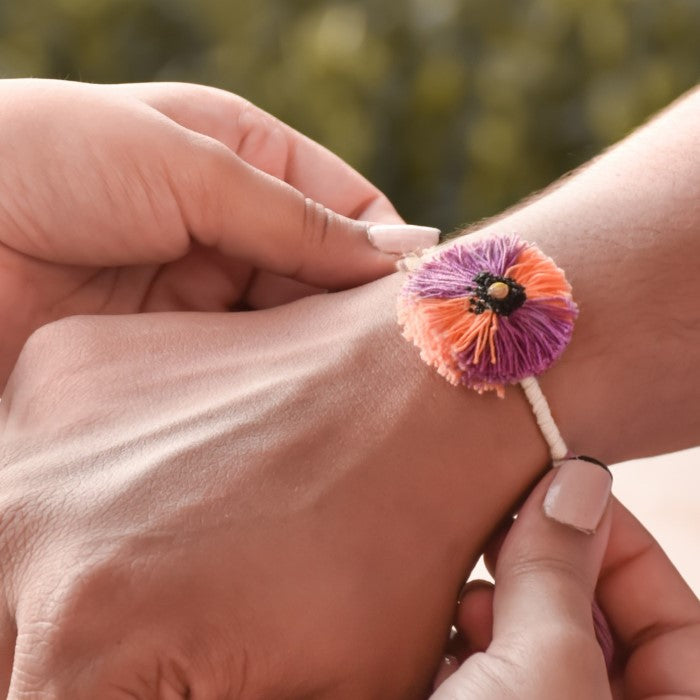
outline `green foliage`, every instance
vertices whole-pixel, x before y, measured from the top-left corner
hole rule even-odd
[[[337,152],[385,190],[409,220],[449,228],[496,212],[589,158],[697,82],[700,63],[700,2],[691,0],[241,0],[0,0],[0,75],[54,77],[99,82],[177,80],[207,83],[240,93]]]

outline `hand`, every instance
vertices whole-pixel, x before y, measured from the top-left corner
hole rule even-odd
[[[625,507],[614,500],[611,533],[597,590],[597,598],[618,640],[618,653],[612,679],[613,697],[617,699],[658,698],[700,698],[700,672],[697,661],[700,648],[700,601],[679,574],[660,546]]]
[[[568,518],[545,493],[555,479],[556,498],[572,504],[579,522],[587,504],[596,504],[591,514],[600,513],[607,478],[599,467],[576,461],[563,480],[554,473],[546,476],[527,500],[496,555],[490,550],[489,565],[497,555],[494,587],[483,581],[468,584],[457,613],[458,636],[451,641],[452,654],[446,657],[439,672],[433,700],[481,700],[511,698],[539,700],[672,697],[700,697],[700,680],[693,654],[700,646],[700,604],[650,535],[620,503],[614,501],[593,536],[567,528],[544,516],[543,500],[562,522]],[[613,670],[609,678],[592,623],[591,605],[597,583],[597,596],[618,641]]]
[[[397,279],[389,278],[349,292],[312,296],[281,308],[242,314],[172,314],[75,317],[44,326],[30,338],[17,363],[0,406],[0,551],[10,553],[0,558],[0,697],[12,673],[11,700],[35,697],[78,700],[169,697],[240,698],[423,698],[450,621],[456,594],[477,548],[519,485],[497,480],[504,434],[489,435],[497,415],[506,418],[508,436],[524,425],[524,436],[513,447],[522,458],[522,445],[536,444],[536,430],[521,401],[494,404],[456,392],[424,365],[397,331],[392,306]],[[465,420],[479,432],[481,448],[473,448],[474,469],[465,469],[461,454],[444,450],[450,436],[458,436]],[[400,624],[411,611],[411,625]]]
[[[194,314],[65,320],[42,328],[27,345],[0,404],[0,552],[0,686],[7,683],[14,663],[14,698],[42,687],[48,697],[95,698],[94,687],[119,696],[119,686],[148,698],[150,681],[234,694],[245,670],[245,698],[260,688],[282,688],[275,696],[425,698],[463,578],[486,537],[544,466],[547,452],[521,393],[511,390],[503,401],[453,389],[420,361],[414,349],[399,338],[393,311],[399,280],[391,277],[347,293],[310,297],[280,310],[209,317]],[[694,345],[692,222],[674,215],[679,200],[696,201],[688,145],[696,133],[698,99],[693,97],[554,192],[504,218],[500,226],[535,236],[571,275],[583,311],[570,349],[542,382],[573,449],[583,446],[611,461],[683,447],[697,439]],[[639,278],[655,279],[662,259],[688,312],[681,328],[654,285],[635,284]],[[606,284],[632,309],[645,308],[646,317],[617,313]],[[661,232],[645,246],[633,245],[633,234],[646,225]],[[613,178],[635,183],[625,198],[609,187]],[[609,239],[606,245],[581,245],[593,228]],[[613,244],[628,251],[623,264],[608,251]],[[666,206],[666,189],[674,187],[678,197]],[[669,139],[678,157],[669,158]]]
[[[4,326],[0,375],[1,388],[25,338],[38,326],[67,315],[172,310],[222,311],[241,306],[260,309],[301,296],[310,288],[292,284],[278,275],[323,288],[344,288],[390,273],[397,257],[374,248],[368,240],[368,225],[355,219],[401,224],[399,216],[381,193],[337,157],[239,97],[212,88],[183,84],[93,85],[51,80],[4,80],[0,82],[0,163],[0,313]],[[406,242],[406,249],[419,247],[427,232],[413,230],[416,245]]]

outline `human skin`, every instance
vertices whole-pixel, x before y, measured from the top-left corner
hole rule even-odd
[[[17,628],[11,698],[34,697],[152,697],[160,683],[163,697],[182,697],[187,686],[195,697],[424,697],[439,657],[462,579],[489,534],[546,466],[548,456],[523,397],[514,387],[503,400],[453,389],[420,362],[415,349],[400,339],[392,307],[403,277],[399,273],[354,291],[306,298],[287,307],[248,314],[132,316],[70,319],[43,327],[27,344],[0,403],[3,519],[0,546],[13,555],[3,559],[5,683],[9,677]],[[699,97],[693,94],[592,165],[552,191],[471,235],[511,229],[536,242],[566,270],[582,311],[573,340],[562,360],[541,380],[569,447],[610,462],[685,447],[697,442],[697,354],[699,329],[694,277],[698,253],[699,165],[689,154],[698,152]],[[672,278],[673,304],[658,289]]]
[[[455,622],[458,633],[450,638],[449,649],[436,678],[437,690],[430,700],[568,700],[656,698],[692,699],[700,697],[700,677],[695,656],[700,645],[700,602],[653,538],[619,501],[609,498],[610,477],[592,462],[577,459],[547,473],[526,499],[510,529],[486,548],[485,560],[496,582],[470,581],[460,599]],[[593,628],[591,608],[594,592],[616,634],[615,654],[608,670]],[[582,512],[598,523],[593,533],[579,530]]]
[[[298,298],[320,287],[336,289],[353,286],[391,272],[398,256],[380,252],[368,242],[369,221],[398,224],[402,221],[385,196],[338,157],[238,96],[205,86],[174,83],[95,85],[53,80],[0,80],[0,252],[0,316],[3,320],[3,342],[0,351],[0,388],[4,384],[23,343],[33,330],[49,322],[75,314],[135,313],[141,311],[223,311],[242,308],[264,308]]]

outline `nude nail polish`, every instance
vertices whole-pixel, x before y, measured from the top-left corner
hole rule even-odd
[[[609,471],[599,463],[585,459],[567,459],[557,469],[557,473],[546,494],[543,505],[545,515],[551,519],[590,535],[595,532],[606,509],[611,494],[612,477]]]
[[[404,254],[422,250],[437,245],[439,240],[440,230],[432,227],[401,224],[374,224],[368,228],[368,237],[371,243],[382,252],[396,254]]]

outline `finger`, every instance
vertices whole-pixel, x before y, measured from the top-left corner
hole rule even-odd
[[[113,88],[137,97],[184,127],[216,139],[253,166],[287,182],[310,198],[346,217],[386,223],[402,223],[402,219],[386,197],[367,180],[334,154],[246,100],[223,90],[199,85],[180,83],[154,83],[113,86]]]
[[[470,653],[468,642],[458,633],[453,630],[445,648],[445,655],[453,657],[460,663],[464,662],[469,657]]]
[[[614,641],[607,621],[598,604],[594,601],[592,608],[593,620],[596,637],[603,652],[607,668],[611,668],[614,654]],[[489,572],[494,577],[500,551],[514,521],[510,518],[499,527],[487,543],[484,553],[484,561]]]
[[[493,609],[494,587],[490,582],[478,580],[468,582],[465,588],[457,609],[456,624],[459,635],[466,641],[468,654],[486,650],[492,641],[493,629]]]
[[[577,663],[588,666],[587,673],[597,678],[602,687],[607,687],[607,677],[603,658],[595,638],[591,608],[595,586],[606,544],[610,525],[610,494],[611,478],[606,468],[573,458],[554,470],[539,483],[525,503],[503,545],[497,564],[494,603],[494,644],[506,648],[513,643],[525,643],[534,655],[545,653],[553,660],[558,652],[571,654],[574,649]]]
[[[504,542],[514,521],[510,516],[494,533],[488,541],[485,547],[483,555],[485,567],[492,577],[495,575],[498,557],[502,548]]]
[[[254,275],[247,289],[244,301],[248,308],[257,310],[270,308],[295,301],[302,298],[316,294],[324,293],[325,290],[284,277],[272,274],[263,270],[257,270]]]
[[[189,234],[199,243],[216,248],[222,254],[244,260],[260,268],[319,287],[336,289],[361,284],[392,272],[395,268],[396,257],[378,248],[388,249],[378,238],[372,225],[341,216],[310,199],[288,184],[251,166],[218,142],[178,127],[181,138],[168,159],[169,180]],[[436,244],[439,232],[435,229],[400,225],[397,231],[407,250]],[[386,225],[378,230],[384,234]]]
[[[443,656],[434,677],[433,684],[433,690],[437,689],[441,684],[457,671],[459,664],[459,660],[454,656],[449,654],[444,656]]]
[[[610,539],[603,563],[597,594],[600,603],[617,637],[628,655],[625,677],[627,697],[700,697],[700,677],[697,652],[700,647],[700,603],[653,537],[621,503],[614,501]]]

